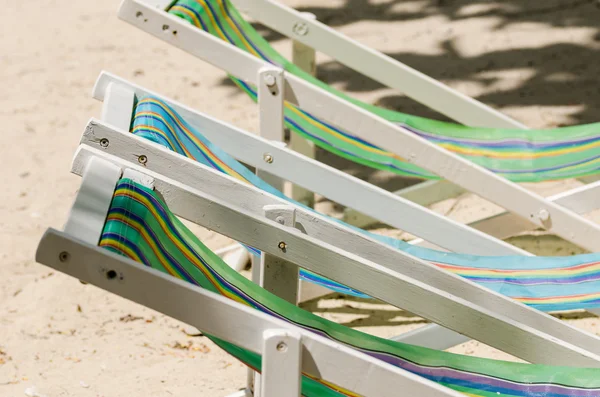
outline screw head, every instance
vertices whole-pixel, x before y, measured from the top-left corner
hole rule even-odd
[[[63,263],[68,261],[70,257],[70,254],[68,252],[64,251],[59,254],[59,258],[60,262],[64,262]]]
[[[287,350],[287,344],[283,342],[279,342],[276,347],[277,351],[282,352],[288,351]]]
[[[268,87],[272,87],[273,86],[276,84],[276,77],[271,74],[266,74],[264,78],[265,82],[265,83]]]
[[[293,27],[293,32],[298,35],[300,36],[304,36],[309,33],[309,28],[306,23],[302,22],[297,22]]]
[[[263,159],[266,163],[270,164],[273,163],[274,159],[272,155],[268,153],[266,153],[263,155]]]
[[[146,155],[140,155],[138,158],[138,162],[141,164],[145,165],[147,163],[147,159],[148,160]]]
[[[118,274],[116,271],[111,269],[106,272],[105,275],[108,280],[112,280],[116,278],[117,278]]]
[[[287,248],[287,244],[284,242],[282,241],[278,243],[278,248],[282,250],[285,250]]]
[[[278,222],[278,223],[283,225],[284,223],[285,225],[285,220],[282,216],[278,216],[277,218],[276,216],[276,222]]]
[[[109,140],[105,138],[102,138],[100,141],[100,145],[105,148],[109,146]]]

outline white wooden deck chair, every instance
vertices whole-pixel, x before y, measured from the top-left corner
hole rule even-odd
[[[76,278],[151,308],[196,327],[217,340],[220,347],[236,346],[243,351],[248,365],[260,363],[261,379],[260,388],[252,395],[264,397],[299,397],[303,386],[311,386],[324,394],[310,394],[327,396],[328,385],[334,385],[344,390],[366,396],[392,395],[401,389],[406,395],[461,396],[457,392],[352,348],[282,319],[234,301],[207,289],[176,278],[98,246],[103,232],[117,183],[121,176],[121,170],[109,163],[93,158],[87,168],[79,191],[64,231],[49,229],[42,238],[36,254],[37,261]],[[130,173],[123,176],[149,182],[145,177]],[[250,391],[236,394],[240,396],[250,395]]]
[[[461,104],[457,108],[464,106],[474,106],[480,110],[474,110],[470,107],[471,113],[479,115],[488,114],[487,110],[481,110],[486,107],[482,105],[473,105],[474,101],[457,93],[450,93],[450,90],[431,79],[421,76],[420,82],[417,85],[421,87],[424,85],[429,89],[422,91],[429,93],[425,96],[430,96],[430,93],[435,93],[441,98],[455,97],[456,102]],[[495,216],[490,219],[482,219],[477,222],[478,227],[490,231],[498,230],[498,234],[497,237],[506,237],[506,233],[515,229],[519,229],[514,225],[524,225],[527,229],[527,224],[531,222],[524,221],[522,217],[506,216],[508,214],[503,214],[500,216]],[[437,197],[439,192],[443,191],[454,193],[458,192],[455,186],[453,186],[445,182],[440,183],[426,183],[419,187],[410,188],[402,193],[406,197],[418,201],[422,201],[421,198],[426,197],[430,198]],[[170,29],[168,24],[166,23],[169,19],[167,18],[161,28],[165,27],[168,29],[162,30],[162,34],[155,33],[161,38],[174,43],[185,49],[191,47],[188,44],[188,40],[181,40],[177,38],[178,31],[177,28]],[[144,29],[150,28],[150,24],[148,24],[144,21],[149,21],[148,16],[153,15],[152,13],[144,15],[142,11],[139,11],[140,8],[138,6],[139,15],[136,11],[136,18],[129,12],[122,13],[123,18],[135,22]],[[539,209],[529,214],[527,219],[531,220],[531,218],[535,220],[535,224],[539,226],[540,222],[546,224],[550,223],[546,217],[546,208],[537,208]],[[352,215],[346,219],[353,223],[364,224],[365,218],[359,219]],[[400,75],[406,75],[406,73],[412,76],[421,75],[417,72],[413,71],[409,71],[405,67]],[[150,6],[156,6],[160,9],[153,12],[162,12],[160,11],[168,5],[158,2],[161,4],[150,4]],[[270,138],[282,140],[282,134],[277,134],[272,131]],[[228,7],[226,2],[217,1],[220,5],[214,4],[214,8],[224,7]],[[133,3],[125,0],[123,8],[128,10]],[[351,43],[346,47],[353,50],[356,50],[356,46]],[[246,84],[241,80],[248,81],[243,79],[238,81],[241,84]],[[255,6],[247,5],[249,7],[256,10]],[[263,62],[263,65],[272,65],[267,62]],[[371,144],[376,142],[369,138],[364,139],[370,139]],[[565,197],[559,195],[559,198],[566,199]],[[203,2],[203,4],[213,3],[211,2]],[[407,155],[410,161],[410,152]],[[561,237],[566,238],[566,233],[565,235],[561,235]],[[288,16],[296,14],[290,14],[288,9]],[[304,22],[300,20],[299,24],[303,24]],[[314,112],[310,114],[318,116]],[[422,189],[423,186],[429,188],[425,189]],[[557,230],[556,225],[553,229]],[[491,114],[495,112],[490,110]],[[330,35],[333,31],[329,31]],[[567,192],[565,196],[569,196]],[[518,223],[514,221],[518,219]],[[530,224],[528,228],[532,228]],[[304,28],[299,31],[304,31]],[[133,8],[138,7],[134,5]],[[388,63],[391,61],[387,59]],[[360,137],[364,138],[364,136],[358,136]],[[138,0],[142,2],[144,0]],[[421,99],[425,99],[423,96]],[[472,105],[466,105],[470,103]],[[390,150],[389,152],[394,152]]]
[[[315,397],[403,395],[458,396],[460,392],[475,396],[503,394],[509,390],[523,396],[537,396],[542,390],[561,397],[573,396],[600,391],[598,369],[555,367],[501,362],[461,356],[390,342],[342,327],[297,308],[248,281],[226,266],[184,227],[171,212],[170,207],[182,204],[181,199],[187,195],[207,217],[222,224],[235,223],[223,229],[254,227],[277,239],[285,238],[290,242],[289,249],[282,249],[280,244],[272,250],[283,264],[296,259],[296,237],[312,246],[324,248],[316,256],[329,252],[333,258],[362,263],[357,268],[375,274],[373,264],[307,237],[276,222],[255,217],[241,208],[230,208],[219,201],[167,178],[154,179],[153,174],[139,165],[118,167],[99,151],[103,159],[90,155],[84,165],[80,149],[75,164],[84,167],[82,184],[63,232],[49,228],[40,243],[36,256],[38,262],[190,324],[202,330],[222,348],[251,367],[262,370],[261,382],[255,390],[247,390],[235,396],[292,397]],[[598,360],[589,355],[590,366],[598,368]],[[480,317],[475,325],[489,322]],[[256,233],[241,232],[251,239]],[[452,296],[442,298],[452,302]],[[550,347],[546,354],[553,355]]]
[[[403,158],[409,163],[430,171],[451,182],[505,208],[539,227],[545,228],[565,239],[592,251],[597,250],[600,233],[599,226],[556,204],[417,136],[401,126],[389,122],[357,106],[276,67],[220,40],[191,25],[185,21],[164,11],[165,2],[147,2],[143,0],[124,0],[119,13],[120,17],[150,33],[189,52],[193,55],[223,69],[244,82],[258,87],[259,102],[261,106],[261,134],[268,139],[281,140],[282,134],[284,98],[290,104],[343,130],[357,138],[363,139]]]
[[[558,361],[549,353],[555,348],[561,352],[568,350],[573,362],[593,364],[589,362],[600,349],[600,338],[577,329],[550,316],[436,267],[328,219],[294,206],[281,199],[170,151],[165,148],[93,119],[86,128],[84,141],[93,143],[80,146],[74,162],[73,173],[82,174],[91,157],[99,157],[123,169],[130,169],[146,175],[142,180],[151,179],[155,188],[175,214],[264,252],[261,281],[264,287],[291,302],[296,301],[297,272],[297,266],[384,301],[531,362],[565,362],[565,355]],[[142,156],[143,164],[133,162]],[[545,341],[535,347],[537,339]],[[113,148],[120,156],[110,154]]]
[[[257,167],[262,167],[269,172],[320,193],[351,206],[356,206],[368,213],[373,208],[368,203],[388,200],[389,204],[385,209],[377,208],[383,221],[386,214],[398,213],[397,226],[422,233],[433,242],[448,249],[474,254],[488,254],[493,251],[497,255],[529,255],[515,247],[440,216],[343,173],[270,142],[202,114],[173,101],[107,73],[103,72],[97,82],[94,91],[94,97],[104,101],[103,119],[114,128],[126,132],[133,126],[134,130],[140,125],[136,123],[138,114],[142,117],[159,117],[158,112],[166,106],[172,121],[182,117],[185,123],[197,131],[231,151],[238,159]],[[118,133],[108,131],[99,135],[85,132],[82,143],[126,159],[132,158],[135,152],[140,152],[139,144],[130,137],[123,137]],[[467,340],[465,337],[443,331],[443,337],[430,337],[433,330],[421,330],[410,336],[401,336],[413,343],[429,346],[432,342],[436,348],[446,348]],[[157,123],[150,133],[157,136],[164,120]],[[265,153],[277,160],[270,162],[264,162]],[[306,299],[305,290],[301,290],[300,299]],[[219,162],[227,164],[228,160],[221,156]],[[282,289],[287,289],[287,285],[281,278]],[[202,155],[209,158],[213,155],[207,152]],[[437,262],[431,257],[425,257],[428,261]],[[362,196],[362,191],[366,192],[372,196]],[[280,199],[281,204],[291,202]],[[454,262],[452,266],[458,266],[461,262]],[[438,233],[443,229],[447,233]],[[513,262],[509,257],[505,261]],[[280,194],[279,198],[286,198]]]
[[[527,129],[527,126],[488,106],[451,88],[403,63],[361,44],[317,21],[314,15],[299,12],[275,0],[230,0],[239,10],[261,23],[293,40],[293,62],[306,71],[314,74],[315,62],[315,50],[325,54],[368,77],[388,87],[398,90],[408,97],[460,123],[470,126],[501,128],[516,128]],[[394,193],[425,206],[458,195],[465,190],[446,181],[427,181]],[[476,221],[477,225],[490,231],[498,230],[496,237],[504,238],[504,227],[515,227],[515,218],[503,217],[482,218]],[[378,220],[350,208],[345,211],[344,220],[362,228]],[[591,183],[599,180],[597,176],[578,178],[585,183]],[[568,191],[555,197],[563,199]],[[301,142],[298,150],[304,150]],[[291,141],[291,149],[296,149]],[[519,220],[517,225],[523,224]]]
[[[320,194],[347,207],[368,215],[380,221],[423,238],[413,244],[468,254],[491,255],[530,254],[494,237],[490,231],[500,228],[500,221],[493,224],[477,222],[472,227],[479,230],[483,229],[484,233],[480,233],[413,203],[403,197],[394,197],[384,190],[318,162],[311,161],[303,155],[296,156],[276,142],[266,140],[209,117],[186,106],[110,73],[102,72],[97,80],[93,94],[96,99],[104,101],[103,120],[121,129],[128,129],[132,122],[131,117],[135,102],[141,98],[148,97],[156,98],[170,107],[217,146],[237,159],[281,180],[287,180],[309,191]],[[596,182],[549,198],[560,205],[577,213],[586,213],[600,207],[600,182]],[[536,227],[506,212],[495,217],[501,219],[503,224],[500,238],[508,237],[528,228]]]

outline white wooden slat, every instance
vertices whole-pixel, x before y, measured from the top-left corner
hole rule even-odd
[[[298,300],[299,282],[299,270],[298,266],[281,258],[268,254],[262,253],[260,267],[261,271],[260,276],[260,285],[268,291],[293,304],[297,304]],[[266,218],[289,227],[294,227],[295,223],[295,209],[289,206],[273,205],[267,205],[264,208]],[[283,244],[279,249],[283,251],[287,248]]]
[[[591,183],[549,197],[546,199],[578,214],[584,214],[600,208],[600,181]],[[469,223],[469,226],[500,239],[504,239],[518,234],[524,231],[535,229],[535,226],[516,215],[505,211],[504,212]],[[436,246],[422,239],[417,239],[410,242],[412,244],[431,248]]]
[[[263,350],[261,384],[260,397],[301,397],[301,380],[302,342],[300,333],[283,330],[268,329],[263,334]]]
[[[298,41],[292,40],[292,62],[302,70],[314,76],[316,75],[316,53],[314,49]],[[299,134],[291,133],[290,138],[290,149],[314,160],[316,153],[316,148],[313,142],[300,136]],[[312,191],[292,183],[291,192],[291,198],[310,207],[314,207],[315,196]],[[316,19],[316,15],[309,13],[302,13],[303,17],[310,19]]]
[[[109,84],[106,88],[105,96],[107,100],[103,104],[101,119],[109,124],[116,126],[118,128],[125,130],[129,130],[131,125],[135,101],[135,93],[130,89],[123,85],[117,84]]]
[[[302,370],[307,374],[323,379],[367,397],[379,397],[383,395],[392,395],[398,390],[403,390],[410,395],[417,395],[459,397],[460,393],[451,390],[350,348],[218,295],[140,264],[102,248],[83,243],[71,236],[50,228],[41,239],[36,255],[36,260],[45,265],[135,302],[151,308],[229,342],[256,353],[262,353],[264,331],[271,329],[283,329],[302,335],[303,349]],[[59,258],[61,252],[69,252],[69,261],[61,262]],[[110,269],[115,273],[118,277],[108,277]]]
[[[299,230],[286,228],[251,212],[230,202],[226,203],[150,170],[149,164],[159,165],[160,157],[151,156],[144,169],[137,165],[129,165],[135,170],[142,171],[155,179],[155,185],[169,206],[177,215],[275,256],[281,257],[300,266],[402,308],[478,340],[529,361],[549,363],[568,362],[574,365],[597,365],[598,357],[589,351],[600,350],[600,341],[597,337],[578,330],[542,313],[499,295],[398,251],[389,249],[398,257],[389,267],[379,265],[309,236],[303,235]],[[427,282],[439,285],[441,279],[463,286],[461,294],[479,292],[489,301],[508,306],[508,311],[490,310],[402,274],[398,270],[409,271],[423,278],[423,268],[427,268]],[[220,181],[210,191],[243,197],[245,202],[254,201],[240,191],[251,187],[242,185],[236,180],[207,169],[205,173],[217,177]],[[549,323],[550,327],[542,326],[544,330],[552,334],[569,333],[569,343],[526,325],[511,318],[525,312],[525,322],[539,324]],[[123,161],[93,149],[81,147],[78,154],[79,162],[85,162],[85,153],[98,155],[117,164]],[[190,167],[175,167],[171,158],[170,167],[177,171],[189,168],[194,176],[203,177],[197,168]],[[382,252],[389,248],[372,242],[374,248]],[[206,190],[210,185],[205,182],[192,184]],[[585,344],[586,350],[572,345],[571,341]],[[278,245],[282,241],[286,243],[286,251],[282,252]],[[351,233],[346,236],[346,241],[354,237]],[[474,296],[474,302],[482,300]],[[390,270],[395,265],[397,270]]]
[[[91,158],[89,163],[82,165],[84,170],[82,183],[78,194],[74,202],[65,226],[65,231],[70,234],[77,237],[81,240],[91,244],[97,244],[100,239],[102,230],[106,220],[106,215],[111,203],[115,187],[120,177],[122,172],[121,168],[109,162],[104,161],[99,158]]]

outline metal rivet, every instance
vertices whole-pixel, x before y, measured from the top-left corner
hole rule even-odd
[[[266,74],[264,77],[265,84],[269,87],[271,87],[275,85],[276,83],[276,77],[271,74]]]
[[[147,159],[148,160],[146,155],[140,155],[138,158],[138,162],[141,164],[145,165],[147,163]]]
[[[276,347],[277,351],[282,352],[288,351],[287,350],[287,344],[283,342],[279,342]]]
[[[109,140],[105,138],[102,138],[100,141],[100,145],[105,148],[109,146]]]
[[[285,250],[287,246],[285,242],[281,241],[278,245],[279,249],[284,250]]]
[[[307,24],[303,22],[297,22],[293,27],[293,32],[298,35],[300,36],[304,36],[309,32],[309,28]]]
[[[266,153],[263,155],[263,159],[265,162],[270,164],[273,163],[274,159],[272,155],[268,153]]]
[[[541,209],[540,211],[539,209],[538,215],[539,219],[543,222],[547,222],[550,218],[550,213],[545,209]]]
[[[59,258],[60,262],[67,262],[69,260],[70,256],[70,254],[68,252],[64,251],[59,254]]]

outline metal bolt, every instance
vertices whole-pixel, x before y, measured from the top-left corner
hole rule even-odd
[[[274,159],[272,155],[268,153],[266,153],[263,155],[263,159],[265,162],[270,164],[273,163]]]
[[[102,138],[100,141],[100,145],[105,148],[109,146],[109,140],[105,138]]]
[[[276,77],[271,74],[266,74],[264,77],[265,84],[269,87],[273,87],[276,83]]]
[[[147,163],[147,159],[148,160],[146,155],[140,155],[138,158],[138,162],[141,164],[145,165]]]
[[[287,245],[285,242],[281,241],[280,243],[279,241],[278,247],[279,249],[284,250],[286,249]]]
[[[282,352],[283,352],[287,351],[287,347],[286,343],[282,342],[279,342],[276,347],[277,351]]]
[[[70,254],[68,252],[64,251],[59,254],[59,258],[60,262],[67,262],[69,260],[70,256]]]
[[[540,211],[539,209],[538,215],[539,219],[543,222],[547,222],[550,218],[550,213],[545,209],[541,209]]]
[[[304,36],[309,33],[309,28],[307,24],[303,22],[297,22],[293,27],[293,32],[298,35],[300,36]]]

